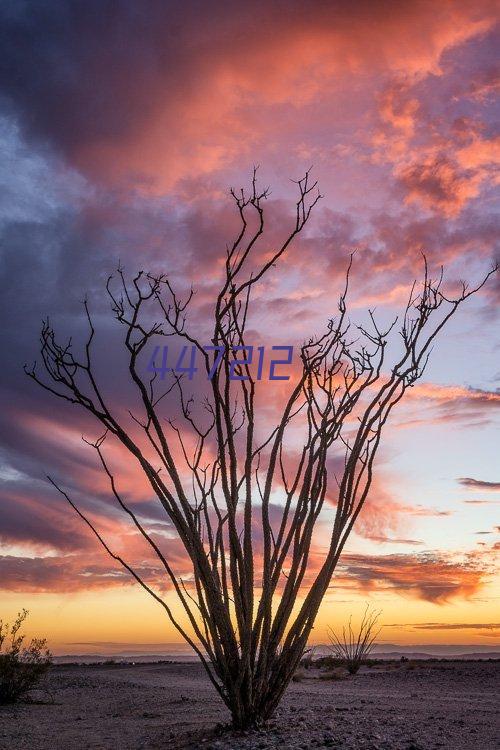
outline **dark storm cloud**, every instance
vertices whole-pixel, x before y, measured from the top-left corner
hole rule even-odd
[[[156,2],[142,4],[109,0],[42,0],[38,2],[8,2],[2,4],[0,83],[7,101],[20,113],[23,126],[29,133],[55,142],[65,153],[71,153],[76,145],[96,139],[113,139],[134,128],[136,118],[147,117],[154,103],[150,86],[158,74],[158,68],[168,69],[176,56],[172,49],[178,38],[178,23],[173,17],[170,23],[158,25],[158,14],[172,17],[175,12],[175,4]]]
[[[17,487],[11,489],[6,484],[0,491],[0,541],[5,544],[27,544],[32,547],[51,547],[67,551],[92,547],[92,540],[90,536],[61,500],[55,497],[48,486],[44,487],[41,481],[32,490],[32,494],[24,493]]]
[[[234,45],[243,28],[254,41],[266,33],[266,27],[258,17],[257,10],[222,1],[204,3],[197,0],[181,4],[166,0],[150,0],[140,3],[129,0],[43,0],[37,2],[20,2],[2,3],[0,43],[1,48],[0,81],[6,104],[20,114],[23,127],[29,135],[48,140],[69,156],[88,143],[112,141],[135,132],[142,122],[153,115],[160,102],[157,93],[160,88],[171,107],[204,76],[204,70]],[[257,9],[269,19],[278,17],[285,5],[288,13],[280,18],[285,25],[298,11],[288,3],[276,2],[271,5],[259,1]]]

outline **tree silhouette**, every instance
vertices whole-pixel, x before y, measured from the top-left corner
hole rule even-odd
[[[370,310],[368,327],[351,325],[346,311],[351,260],[336,314],[322,334],[305,342],[300,349],[300,372],[272,429],[261,440],[257,422],[256,395],[259,383],[251,366],[235,363],[247,341],[248,316],[252,305],[252,292],[305,227],[320,195],[308,172],[299,182],[294,222],[283,243],[252,271],[248,270],[255,246],[264,232],[264,203],[270,191],[258,188],[255,170],[250,191],[231,192],[240,223],[239,233],[226,251],[223,280],[214,302],[211,344],[227,352],[216,369],[217,350],[209,351],[187,326],[187,309],[193,294],[181,301],[166,275],[140,272],[129,283],[121,267],[106,285],[115,317],[124,326],[129,376],[141,400],[142,415],[131,414],[134,430],[110,404],[95,374],[91,352],[95,332],[87,301],[84,305],[90,329],[83,356],[78,358],[71,344],[60,343],[48,321],[42,323],[41,350],[45,376],[26,366],[27,374],[51,393],[88,411],[104,428],[104,434],[92,444],[108,478],[112,495],[157,557],[186,614],[189,625],[183,625],[160,594],[126,560],[115,552],[66,492],[50,479],[96,536],[108,553],[162,606],[175,628],[197,653],[238,729],[257,725],[272,716],[302,656],[321,603],[347,539],[366,500],[372,482],[374,461],[389,413],[424,372],[434,339],[464,301],[480,289],[494,269],[472,290],[464,284],[458,297],[447,298],[442,291],[442,274],[436,282],[431,279],[425,262],[422,284],[414,284],[399,326],[403,353],[388,365],[387,342],[397,323],[382,329]],[[142,471],[179,537],[192,564],[192,581],[178,578],[159,542],[124,501],[103,449],[109,434],[121,442]],[[146,379],[139,357],[152,338],[173,336],[195,348],[209,379],[201,417],[194,407],[194,397],[187,394],[186,379],[174,372],[167,390],[156,374]],[[335,509],[329,542],[318,569],[309,577],[313,533],[326,500]],[[184,427],[162,415],[162,399],[176,389]],[[278,519],[270,517],[273,491],[283,494]],[[329,474],[331,455],[342,456],[340,471]],[[180,447],[183,462],[174,459],[174,440]],[[289,450],[286,441],[293,431],[295,450]],[[161,321],[151,323],[151,307]],[[296,447],[297,433],[303,434],[299,451]],[[194,451],[187,445],[195,437]],[[138,428],[144,442],[134,435]]]

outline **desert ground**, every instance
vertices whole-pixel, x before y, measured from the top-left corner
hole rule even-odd
[[[500,661],[435,661],[436,662],[380,663],[362,669],[356,676],[339,679],[321,679],[318,669],[304,671],[299,682],[292,683],[274,721],[260,731],[235,733],[224,728],[228,720],[227,712],[198,664],[168,663],[127,665],[116,664],[87,666],[71,665],[53,667],[46,683],[54,702],[49,702],[47,693],[32,694],[37,702],[0,707],[0,749],[5,750],[140,750],[194,748],[218,750],[333,748],[375,750],[492,750],[499,747],[498,688],[500,681]]]

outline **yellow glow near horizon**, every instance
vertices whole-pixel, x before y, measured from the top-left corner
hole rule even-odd
[[[51,649],[56,654],[106,653],[105,643],[119,644],[152,645],[184,644],[183,640],[171,624],[162,608],[148,595],[136,586],[95,591],[84,591],[72,594],[21,594],[7,593],[2,595],[2,618],[10,622],[23,606],[30,611],[26,630],[29,636],[47,637]],[[377,641],[402,645],[421,644],[456,644],[490,646],[499,645],[500,629],[423,629],[412,627],[417,624],[456,624],[495,623],[498,619],[498,588],[491,584],[482,598],[460,599],[438,604],[398,595],[390,592],[378,593],[368,596],[361,594],[329,593],[323,603],[310,638],[312,644],[328,643],[328,628],[341,629],[352,613],[354,626],[359,620],[368,601],[373,608],[382,610],[379,623],[384,626]],[[177,617],[185,623],[181,607],[173,594],[168,594],[168,601]]]

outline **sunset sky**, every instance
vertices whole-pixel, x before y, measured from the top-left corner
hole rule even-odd
[[[182,292],[192,284],[198,291],[189,323],[202,336],[208,307],[217,290],[225,248],[237,226],[228,188],[248,186],[254,164],[260,165],[259,180],[272,190],[267,206],[270,227],[258,251],[265,257],[293,221],[296,180],[312,165],[323,196],[305,232],[263,284],[255,308],[254,345],[299,345],[333,314],[350,252],[355,250],[349,308],[355,318],[370,306],[386,321],[403,308],[413,279],[422,274],[422,251],[435,274],[443,263],[449,289],[462,278],[477,282],[499,258],[497,212],[499,144],[497,3],[480,0],[461,2],[224,2],[3,0],[0,10],[0,215],[2,348],[0,434],[0,618],[11,619],[23,606],[31,610],[30,629],[48,638],[56,654],[106,649],[101,643],[154,644],[179,641],[160,608],[109,560],[77,516],[44,478],[48,473],[69,489],[114,546],[138,564],[146,564],[134,533],[116,510],[94,454],[80,439],[101,433],[84,413],[49,396],[26,377],[21,366],[37,359],[40,322],[48,313],[53,325],[79,342],[85,334],[82,300],[87,293],[98,329],[99,376],[111,400],[126,406],[127,390],[120,376],[119,329],[102,289],[120,261],[130,275],[141,268],[166,271]],[[327,624],[337,626],[370,602],[384,613],[382,639],[393,644],[500,644],[500,587],[498,579],[500,476],[500,342],[499,335],[500,279],[498,275],[464,307],[438,341],[426,374],[391,419],[378,459],[373,490],[339,566],[313,632],[313,642],[325,642]],[[168,536],[161,507],[121,449],[109,447],[125,495],[157,529],[180,575],[189,568],[178,542]],[[263,382],[268,420],[283,394],[283,383]]]

